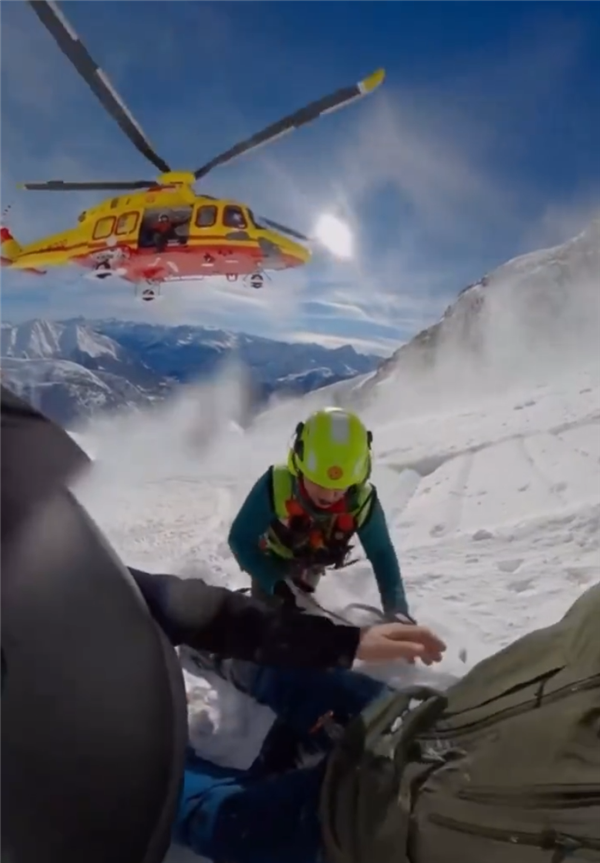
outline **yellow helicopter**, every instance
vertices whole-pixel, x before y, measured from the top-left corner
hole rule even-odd
[[[173,170],[153,149],[144,133],[55,3],[44,0],[28,0],[36,15],[105,108],[137,149],[161,172],[154,180],[103,182],[66,182],[61,180],[23,184],[21,188],[39,191],[105,190],[124,192],[82,212],[75,228],[20,246],[6,226],[1,228],[1,265],[40,274],[48,267],[75,263],[89,270],[88,277],[101,280],[114,275],[135,284],[135,293],[147,302],[156,298],[163,282],[224,276],[232,282],[243,276],[253,289],[262,287],[265,273],[305,265],[311,258],[309,236],[268,219],[258,219],[246,204],[194,193],[193,184],[213,170],[320,117],[373,92],[384,80],[384,69],[377,70],[362,81],[313,102],[227,150],[193,172]]]

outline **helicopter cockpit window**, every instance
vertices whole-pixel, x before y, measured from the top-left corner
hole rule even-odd
[[[257,218],[252,210],[248,209],[248,216],[250,223],[252,227],[260,229],[264,227]]]
[[[137,212],[134,211],[125,213],[118,218],[116,229],[116,234],[121,235],[126,235],[134,232],[138,224],[139,216]]]
[[[216,224],[217,214],[217,207],[213,205],[200,206],[196,215],[195,223],[198,228],[205,228],[212,227]]]
[[[228,205],[224,208],[223,219],[223,225],[228,228],[237,229],[243,229],[247,227],[247,221],[243,210],[237,206]]]

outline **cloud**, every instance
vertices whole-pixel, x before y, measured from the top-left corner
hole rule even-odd
[[[550,203],[544,208],[540,220],[536,222],[526,234],[526,243],[529,248],[544,248],[558,245],[567,238],[574,237],[579,234],[595,219],[600,218],[600,180],[586,184],[585,190],[578,190],[570,201],[559,203]]]
[[[366,310],[360,306],[354,303],[344,301],[343,295],[339,295],[339,299],[306,301],[305,306],[305,310],[311,317],[324,319],[333,318],[353,319],[357,321],[370,321],[374,319],[367,314]]]

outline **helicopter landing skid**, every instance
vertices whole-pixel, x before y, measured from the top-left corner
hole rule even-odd
[[[244,277],[244,282],[252,288],[257,290],[263,287],[266,279],[270,280],[267,274],[259,271],[258,271]]]
[[[134,290],[134,296],[145,302],[154,301],[162,296],[161,289],[161,281],[148,280],[141,284],[136,284]]]

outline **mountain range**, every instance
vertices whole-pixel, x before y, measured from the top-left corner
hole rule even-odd
[[[190,326],[169,327],[114,320],[86,321],[78,318],[60,322],[36,320],[17,325],[1,324],[2,377],[5,383],[23,394],[64,425],[72,424],[100,409],[144,405],[164,398],[175,386],[212,374],[225,359],[236,357],[251,371],[254,408],[275,393],[308,394],[307,402],[316,405],[327,403],[367,406],[381,387],[388,387],[390,396],[383,400],[394,413],[403,399],[437,398],[449,382],[455,394],[462,388],[505,382],[543,365],[545,369],[566,364],[572,354],[580,358],[586,351],[592,362],[600,363],[600,219],[595,219],[580,234],[563,244],[516,257],[461,290],[436,324],[423,330],[386,359],[357,353],[350,345],[331,350],[316,344],[288,343],[216,329]]]
[[[133,408],[161,400],[179,384],[194,382],[211,375],[226,361],[234,358],[248,370],[252,389],[252,406],[262,405],[273,393],[298,395],[323,386],[374,370],[382,358],[358,353],[350,345],[331,350],[318,344],[288,343],[206,327],[152,325],[112,319],[92,321],[76,318],[62,321],[34,319],[20,324],[2,323],[0,342],[3,381],[63,425],[71,426],[101,410],[129,406]]]

